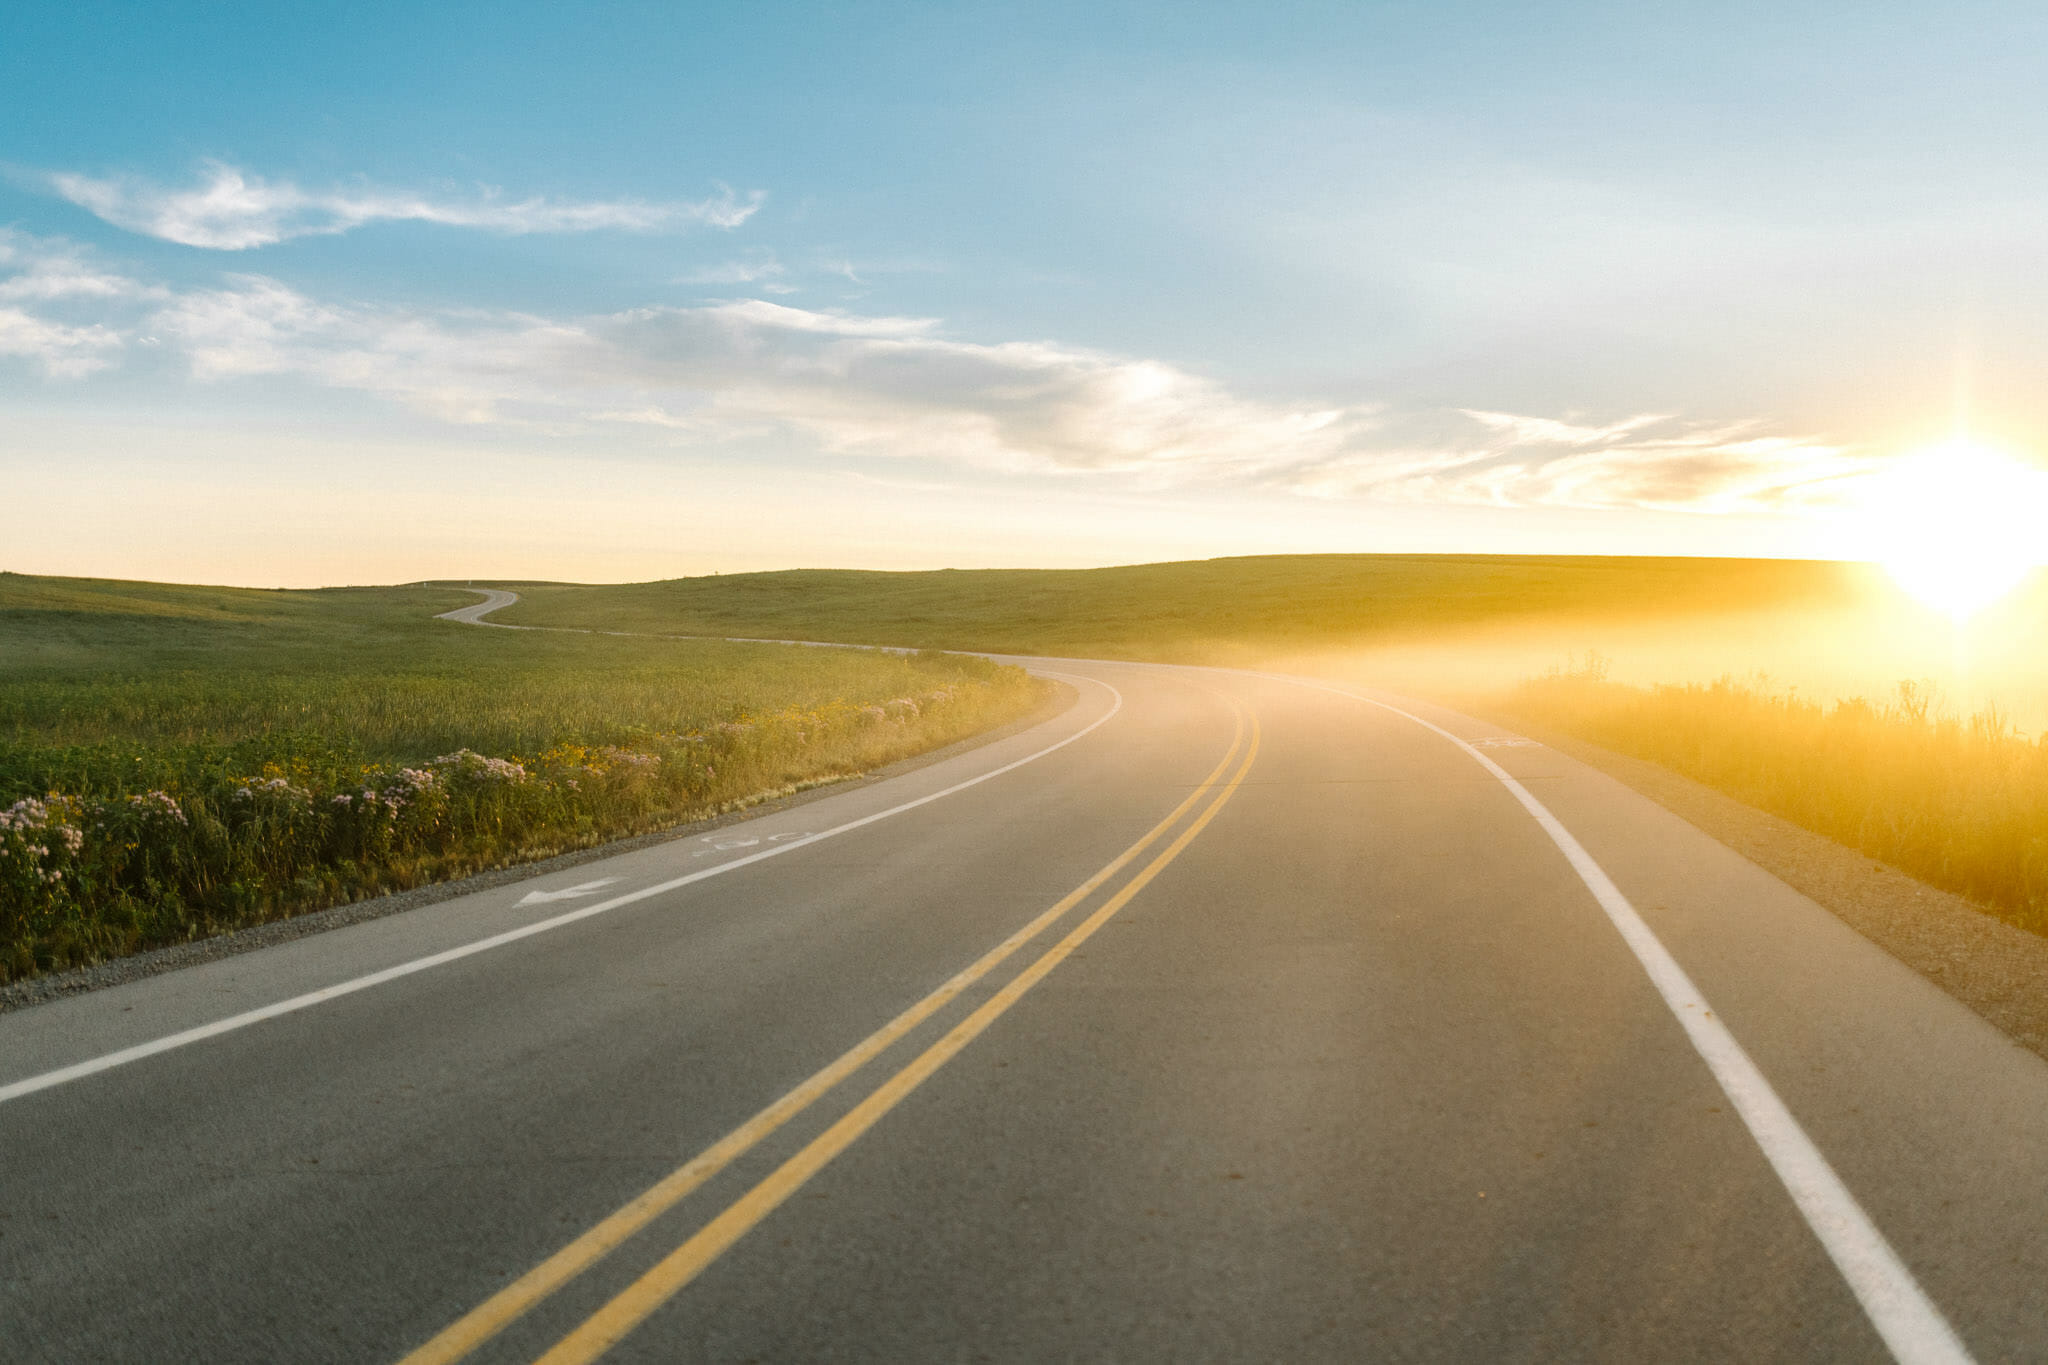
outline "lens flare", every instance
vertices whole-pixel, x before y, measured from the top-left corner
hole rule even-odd
[[[1996,451],[1970,442],[1956,441],[1906,457],[1872,481],[1862,509],[1866,527],[1876,541],[1876,556],[1906,593],[1962,622],[2011,591],[2039,564],[2048,545],[2048,476]]]

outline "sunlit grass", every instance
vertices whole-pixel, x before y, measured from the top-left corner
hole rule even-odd
[[[1530,680],[1511,695],[1514,712],[1610,749],[1648,759],[1868,854],[1935,886],[1961,894],[2017,926],[2048,934],[2048,747],[2015,731],[1995,709],[1961,717],[1940,711],[1925,686],[1904,682],[1889,700],[1846,699],[1823,705],[1790,692],[1737,682],[1639,687],[1609,682],[1597,664]]]
[[[751,800],[875,767],[979,731],[1028,710],[1041,692],[1024,674],[975,659],[486,630],[431,620],[434,612],[475,600],[467,593],[408,588],[280,594],[0,576],[0,980],[98,959],[698,818]]]
[[[1511,622],[1629,623],[1749,610],[1841,605],[1859,592],[1869,573],[1858,566],[1806,561],[1455,555],[1304,555],[1233,558],[1080,570],[983,570],[900,573],[810,570],[690,578],[638,584],[520,588],[525,599],[496,617],[507,622],[602,629],[849,641],[913,646],[1222,664],[1260,663],[1280,654],[1429,638]]]

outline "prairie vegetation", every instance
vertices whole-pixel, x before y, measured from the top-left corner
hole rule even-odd
[[[475,597],[443,588],[267,592],[0,576],[0,982],[703,817],[751,800],[857,772],[958,739],[1027,711],[1042,693],[1023,673],[970,658],[483,630],[430,619]]]
[[[1806,561],[1435,555],[1303,555],[1235,558],[1082,570],[952,570],[908,573],[808,570],[690,578],[638,584],[521,586],[522,601],[492,618],[506,623],[722,636],[758,636],[1215,664],[1253,664],[1296,652],[1320,653],[1399,642],[1434,641],[1502,627],[1603,626],[1769,609],[1839,606],[1855,597],[1868,577],[1862,566]]]
[[[1964,717],[1941,712],[1927,686],[1906,681],[1882,704],[1856,697],[1821,703],[1763,685],[1724,680],[1708,684],[1632,686],[1610,682],[1596,660],[1525,683],[1507,700],[1511,711],[1610,749],[1651,760],[1868,854],[1932,885],[1964,895],[2010,922],[2037,933],[2048,933],[2048,747],[2019,733],[1993,708]]]

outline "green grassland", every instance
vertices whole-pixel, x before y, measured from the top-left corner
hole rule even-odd
[[[1043,693],[1022,673],[970,658],[482,629],[432,619],[476,597],[450,588],[350,588],[303,593],[0,575],[0,980],[105,957],[700,817],[767,794],[843,776],[958,739],[1027,711]]]
[[[1421,555],[1325,555],[1249,557],[1085,570],[952,570],[906,573],[818,570],[712,576],[627,585],[521,587],[522,600],[493,618],[508,623],[719,636],[752,636],[1209,663],[1246,663],[1293,651],[1328,650],[1522,621],[1619,621],[1842,602],[1857,593],[1869,575],[1863,567],[1816,561]]]

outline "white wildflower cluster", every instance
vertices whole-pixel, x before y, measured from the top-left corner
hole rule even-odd
[[[596,751],[596,756],[609,768],[631,772],[648,773],[659,767],[661,760],[659,755],[612,746],[606,746]]]
[[[432,761],[431,767],[475,782],[513,784],[528,781],[530,774],[522,764],[509,760],[487,757],[466,748],[450,754],[440,756]]]
[[[180,825],[189,825],[189,819],[175,798],[160,790],[152,790],[145,794],[127,797],[127,804],[132,813],[148,818],[154,818],[174,822]]]
[[[865,705],[860,708],[861,715],[870,722],[879,722],[892,720],[906,722],[920,717],[926,709],[950,702],[958,693],[958,689],[948,686],[917,697],[899,697],[880,704]]]
[[[291,784],[287,778],[277,777],[266,779],[246,779],[239,784],[234,793],[235,799],[242,801],[267,800],[305,806],[312,804],[311,792]]]
[[[34,798],[24,798],[0,811],[0,858],[19,868],[33,880],[51,886],[62,880],[63,873],[57,868],[43,865],[53,857],[52,843],[61,845],[64,853],[76,855],[83,846],[85,836],[81,830],[63,821],[59,812],[54,812],[48,804]]]
[[[331,799],[331,804],[346,810],[358,810],[367,814],[380,812],[394,815],[440,784],[440,775],[431,769],[401,768],[396,775],[378,786],[366,785],[356,792],[339,793]]]
[[[50,814],[46,803],[33,798],[25,798],[0,811],[0,833],[45,828],[50,822]]]

